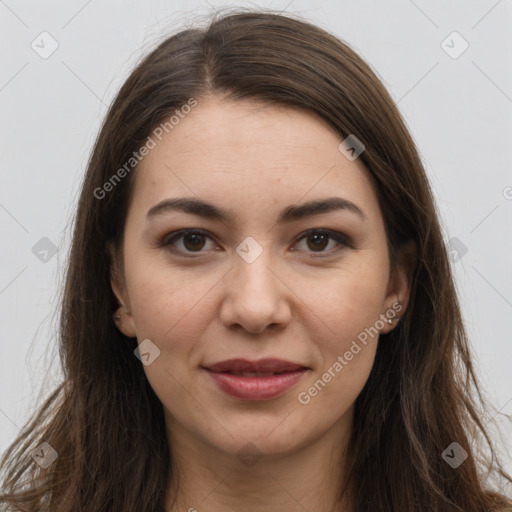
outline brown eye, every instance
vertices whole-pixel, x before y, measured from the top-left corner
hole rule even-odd
[[[206,239],[210,238],[209,236],[198,230],[184,230],[174,233],[171,237],[167,237],[163,242],[162,245],[170,248],[173,252],[184,253],[195,253],[193,252],[201,253],[206,244]]]
[[[340,233],[328,230],[313,229],[303,234],[298,241],[307,240],[305,251],[310,253],[313,257],[317,257],[315,253],[317,253],[318,257],[331,255],[338,252],[346,247],[354,247],[349,239]],[[212,248],[217,247],[210,236],[201,230],[193,229],[185,229],[173,233],[165,238],[161,244],[162,247],[166,247],[173,252],[182,255],[190,255],[194,253],[200,254],[207,245],[207,240],[210,240],[213,244]],[[331,250],[326,250],[329,245],[333,241],[335,242]],[[292,251],[297,251],[296,246]]]
[[[310,252],[329,255],[343,249],[345,247],[354,247],[346,237],[339,233],[328,230],[322,230],[314,229],[316,230],[311,230],[303,234],[299,240],[307,239],[306,245]],[[325,250],[328,246],[330,240],[335,241],[334,250]],[[336,250],[336,243],[338,247]]]
[[[200,234],[193,233],[183,235],[183,244],[186,249],[191,251],[200,250],[204,245],[204,236]]]
[[[323,234],[314,234],[307,237],[307,239],[311,241],[311,244],[308,244],[308,247],[313,249],[314,250],[318,250],[316,249],[323,250],[328,245],[329,235]]]

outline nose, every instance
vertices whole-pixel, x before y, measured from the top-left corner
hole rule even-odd
[[[249,262],[235,254],[233,270],[225,277],[224,297],[220,313],[221,320],[227,328],[240,328],[251,333],[260,334],[270,327],[277,328],[282,328],[289,323],[291,317],[290,298],[293,294],[286,284],[286,280],[270,259],[270,250],[266,248],[255,261]]]

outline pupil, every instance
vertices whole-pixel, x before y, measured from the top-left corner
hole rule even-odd
[[[325,249],[325,242],[327,239],[327,235],[323,234],[316,234],[309,237],[314,239],[317,241],[314,243],[314,247],[323,249],[324,247]],[[317,239],[322,238],[324,243],[319,246],[316,242],[320,241]]]
[[[203,247],[200,243],[200,241],[202,237],[202,235],[198,234],[189,234],[184,237],[184,242],[187,249],[200,249]],[[191,240],[192,238],[192,244],[187,243],[187,240]],[[200,247],[197,247],[196,242],[197,244],[199,239],[199,246]],[[204,245],[204,239],[203,241],[203,245]]]

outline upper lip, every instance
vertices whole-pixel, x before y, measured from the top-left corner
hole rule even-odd
[[[287,361],[274,358],[270,358],[253,361],[240,358],[236,358],[223,361],[206,366],[204,367],[210,371],[217,372],[239,371],[244,372],[281,372],[294,371],[307,368],[304,366]]]

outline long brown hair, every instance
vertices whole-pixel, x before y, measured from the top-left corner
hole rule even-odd
[[[401,245],[413,239],[417,249],[417,263],[412,276],[409,306],[399,325],[380,341],[370,377],[355,403],[354,427],[347,456],[348,478],[338,493],[349,489],[356,511],[455,511],[474,512],[505,510],[512,502],[488,483],[490,473],[512,482],[497,460],[483,415],[485,402],[478,387],[433,195],[414,143],[392,99],[367,63],[338,38],[294,15],[281,15],[268,10],[240,10],[226,14],[215,14],[205,28],[189,28],[165,39],[137,65],[114,99],[94,145],[80,195],[60,314],[60,354],[65,378],[3,455],[3,502],[21,511],[162,512],[171,477],[171,463],[162,407],[133,352],[138,343],[120,334],[111,318],[118,305],[110,286],[109,242],[120,248],[136,167],[125,167],[155,128],[193,99],[200,101],[206,94],[222,94],[233,100],[252,99],[272,104],[298,107],[316,113],[339,133],[341,140],[354,133],[366,147],[360,157],[376,185],[392,258]],[[59,455],[48,468],[41,468],[30,455],[44,441]],[[468,453],[467,459],[455,469],[441,455],[454,441]],[[473,446],[477,435],[486,442],[487,459]],[[125,165],[121,180],[111,178]]]

